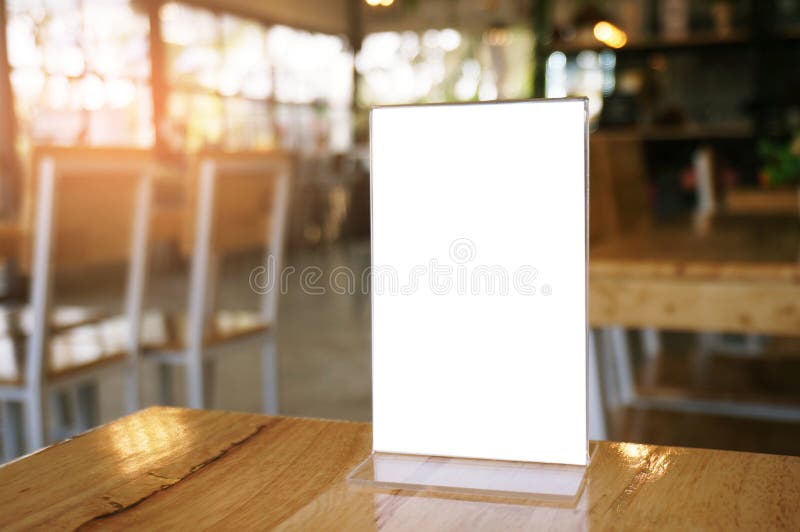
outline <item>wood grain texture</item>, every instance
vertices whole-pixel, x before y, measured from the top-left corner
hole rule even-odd
[[[800,265],[797,260],[800,249],[800,225],[795,221],[780,220],[758,221],[752,219],[739,223],[719,224],[707,236],[694,235],[689,224],[669,225],[591,245],[591,267],[602,265],[604,271],[611,272],[613,267],[626,268],[631,264],[663,267],[663,272],[671,276],[679,274],[690,278],[696,273],[705,279],[721,270],[727,278],[736,278],[740,273],[747,278],[753,268],[772,276],[784,268],[796,281],[800,282]],[[699,270],[691,270],[695,264],[703,265]]]
[[[52,529],[120,529],[124,528],[173,529],[393,530],[630,529],[800,530],[800,458],[794,457],[601,442],[588,469],[587,484],[575,508],[496,500],[489,501],[476,497],[437,497],[401,491],[374,491],[346,484],[345,475],[371,452],[371,428],[369,424],[158,407],[145,410],[0,468],[0,528],[10,530],[34,527]]]
[[[628,327],[656,327],[660,329],[688,331],[711,331],[741,333],[755,333],[794,336],[800,335],[800,283],[725,281],[694,281],[682,279],[606,278],[591,273],[589,288],[589,316],[592,326],[622,325]]]
[[[694,236],[687,227],[658,229],[592,246],[589,281],[589,315],[592,326],[617,325],[679,330],[754,333],[800,336],[800,264],[798,258],[800,235],[796,222],[783,223],[753,223],[731,227],[718,227],[705,237]]]

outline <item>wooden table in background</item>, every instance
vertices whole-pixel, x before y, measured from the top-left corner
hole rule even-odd
[[[720,397],[705,391],[664,388],[653,382],[636,382],[625,328],[640,329],[647,358],[643,375],[655,376],[662,348],[656,331],[669,330],[704,333],[706,339],[710,333],[733,333],[787,337],[772,343],[771,351],[797,352],[797,342],[789,337],[800,338],[800,225],[796,218],[756,218],[716,220],[714,229],[704,236],[695,235],[689,226],[656,228],[628,237],[615,239],[591,247],[589,283],[589,320],[592,327],[600,329],[601,364],[606,384],[605,403],[611,408],[622,405],[795,422],[800,421],[800,406],[750,394]]]
[[[789,218],[768,223],[751,219],[732,226],[716,228],[704,237],[694,235],[689,227],[654,229],[632,237],[617,239],[591,246],[589,294],[589,313],[591,325],[596,327],[616,325],[638,328],[647,327],[688,331],[706,331],[800,336],[800,226],[797,219]]]
[[[598,443],[583,492],[575,506],[565,507],[470,497],[439,497],[402,491],[375,491],[346,484],[345,476],[371,452],[370,424],[159,407],[139,412],[0,468],[0,527],[5,530],[36,527],[45,529],[100,528],[225,529],[360,530],[395,529],[423,530],[630,529],[800,530],[800,457],[779,456],[605,442]]]

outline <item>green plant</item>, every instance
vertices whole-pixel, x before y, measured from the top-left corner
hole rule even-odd
[[[797,183],[800,183],[800,130],[789,143],[782,144],[766,141],[761,142],[759,146],[759,153],[765,162],[760,176],[762,183],[769,185]]]

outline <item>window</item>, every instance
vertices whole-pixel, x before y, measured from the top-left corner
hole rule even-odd
[[[585,50],[570,58],[562,51],[553,51],[548,58],[546,65],[546,97],[553,98],[572,96],[585,96],[589,98],[589,111],[590,119],[595,123],[598,119],[603,106],[603,97],[612,93],[615,88],[615,76],[616,56],[613,51],[607,50],[598,53],[591,50]]]
[[[159,14],[165,56],[166,108],[158,126],[166,144],[176,152],[193,151],[209,146],[235,150],[268,149],[279,145],[288,149],[343,151],[351,146],[353,55],[345,38],[302,31],[282,26],[267,27],[257,21],[173,2],[162,4]],[[24,152],[33,144],[152,147],[155,133],[150,77],[149,20],[142,1],[131,0],[6,0],[8,51],[16,113],[19,125],[18,143]]]
[[[24,152],[33,144],[151,146],[153,142],[152,99],[150,91],[149,26],[147,15],[136,10],[130,0],[6,0],[8,55],[11,71],[11,81],[19,127],[18,145]]]
[[[309,149],[321,146],[335,151],[347,149],[350,144],[349,110],[352,90],[352,57],[345,40],[339,37],[306,32],[282,26],[266,27],[256,21],[224,14],[220,14],[178,3],[167,3],[160,10],[162,37],[166,46],[167,79],[170,89],[167,105],[165,136],[174,149],[193,151],[210,145],[229,149],[267,149],[276,146],[294,149]]]
[[[306,151],[323,150],[327,148],[335,152],[345,152],[352,144],[352,129],[353,55],[344,39],[334,36],[312,33],[276,25],[268,31],[268,54],[274,67],[275,77],[274,87],[277,106],[276,119],[283,134],[282,139],[285,147]]]
[[[359,87],[359,104],[365,108],[373,105],[427,102],[485,100],[523,98],[529,97],[532,61],[532,32],[528,27],[490,29],[483,33],[461,33],[453,29],[430,30],[420,33],[408,31],[375,33],[367,36],[356,59],[356,67],[361,76]]]
[[[217,15],[205,10],[168,2],[161,9],[162,38],[165,44],[167,82],[170,88],[167,104],[167,125],[165,136],[173,149],[194,151],[205,146],[217,146],[229,149],[264,149],[275,145],[266,101],[271,93],[271,74],[266,54],[266,30],[256,22],[228,15]]]

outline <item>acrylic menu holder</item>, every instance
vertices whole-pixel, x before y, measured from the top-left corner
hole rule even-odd
[[[472,495],[490,499],[508,499],[531,503],[545,503],[570,507],[575,505],[583,492],[587,466],[492,460],[452,458],[374,452],[347,476],[348,483],[362,488],[380,490],[401,490],[446,496]]]
[[[528,294],[480,299],[475,289],[454,295],[433,287],[387,293],[372,280],[373,452],[346,477],[349,484],[365,489],[410,491],[436,495],[464,495],[573,506],[581,496],[591,455],[587,437],[586,326],[588,110],[585,98],[487,103],[377,108],[371,113],[372,270],[390,271],[398,277],[438,259],[437,250],[451,236],[449,270],[465,274],[476,256],[494,266],[528,258],[537,260],[534,278],[547,281]],[[482,201],[498,209],[473,223]],[[495,189],[480,179],[489,168]],[[487,341],[496,342],[497,350],[489,356]],[[532,198],[531,213],[520,198]],[[535,149],[526,148],[519,138],[527,138]]]

